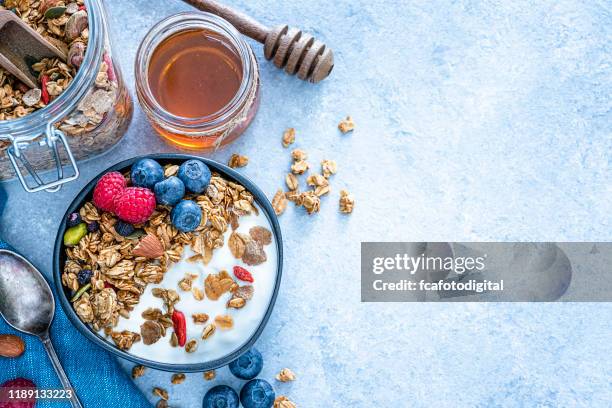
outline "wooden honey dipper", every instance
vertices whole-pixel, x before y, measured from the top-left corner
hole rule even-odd
[[[302,32],[301,30],[283,25],[270,29],[247,15],[213,0],[182,0],[199,10],[212,13],[226,19],[243,34],[263,44],[265,58],[272,61],[279,68],[284,68],[287,73],[291,75],[297,74],[298,78],[316,83],[326,78],[331,72],[334,66],[333,53],[330,48],[310,35]]]

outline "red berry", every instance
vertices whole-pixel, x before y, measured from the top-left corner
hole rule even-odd
[[[141,187],[128,187],[121,192],[114,200],[115,213],[119,219],[132,224],[138,224],[147,221],[155,210],[156,202],[154,193],[149,189]]]
[[[121,173],[117,172],[109,172],[100,178],[94,190],[93,197],[93,201],[95,206],[103,211],[114,212],[114,200],[118,194],[126,188],[127,184],[125,179]]]
[[[30,380],[22,378],[19,378],[7,381],[0,386],[0,408],[33,408],[35,405],[35,398],[19,398],[19,394],[12,396],[18,398],[12,398],[8,391],[13,389],[13,392],[17,392],[18,390],[22,390],[26,392],[30,390],[36,389],[36,384]]]
[[[233,271],[235,276],[240,280],[248,282],[254,282],[254,279],[252,275],[249,271],[242,267],[238,266],[234,266]]]

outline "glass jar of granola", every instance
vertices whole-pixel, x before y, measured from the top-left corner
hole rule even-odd
[[[39,87],[31,90],[6,71],[0,68],[0,180],[12,178],[16,174],[26,190],[30,192],[44,190],[57,192],[63,183],[76,179],[79,174],[76,161],[102,153],[118,142],[126,131],[132,116],[133,106],[119,69],[112,59],[106,14],[101,0],[5,0],[0,3],[0,9],[12,10],[53,45],[66,55],[66,61],[56,58],[45,58],[39,61],[26,61],[37,78]],[[39,173],[54,168],[58,173],[48,175]]]

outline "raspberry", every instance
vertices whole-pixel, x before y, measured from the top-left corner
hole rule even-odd
[[[115,197],[114,203],[115,213],[119,219],[132,224],[138,224],[147,221],[155,210],[156,202],[154,194],[151,190],[141,187],[128,187]]]
[[[234,275],[240,280],[248,282],[254,282],[254,279],[251,273],[247,270],[246,269],[239,266],[234,266],[233,269]]]
[[[7,381],[0,386],[1,391],[0,394],[6,397],[10,389],[16,390],[26,390],[35,389],[36,385],[30,380],[22,378],[16,378],[16,379]],[[0,408],[33,408],[35,405],[35,398],[29,399],[21,399],[10,401],[4,400],[0,402]]]
[[[94,190],[93,197],[93,201],[96,207],[104,211],[114,212],[114,200],[118,194],[124,190],[127,184],[125,179],[121,173],[117,172],[109,172],[100,178]]]

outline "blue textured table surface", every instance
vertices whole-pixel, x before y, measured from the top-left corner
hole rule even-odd
[[[610,1],[410,1],[233,1],[229,2],[269,24],[289,23],[315,34],[334,48],[337,64],[330,78],[316,87],[285,75],[263,60],[260,46],[252,42],[262,68],[262,104],[257,118],[241,140],[209,156],[224,162],[234,152],[249,155],[250,163],[243,171],[271,196],[282,183],[291,159],[279,141],[284,128],[297,128],[297,146],[308,151],[312,163],[335,158],[340,168],[332,182],[333,194],[323,199],[321,213],[310,217],[291,205],[281,219],[286,249],[285,276],[275,311],[258,345],[266,359],[263,377],[271,380],[277,371],[288,366],[297,373],[298,381],[276,387],[302,407],[612,406],[611,304],[360,304],[359,257],[360,241],[505,240],[611,240],[612,74],[611,70],[612,8]],[[89,179],[110,164],[137,154],[173,150],[155,136],[138,106],[126,138],[110,153],[81,164],[82,177],[56,194],[26,195],[15,181],[5,184],[11,197],[1,221],[0,234],[49,274],[55,231],[68,202]],[[158,19],[188,8],[178,1],[109,1],[116,53],[133,93],[133,60],[139,41]],[[155,384],[170,389],[170,406],[195,407],[208,384],[198,375],[170,388],[169,373],[149,373],[137,382],[149,394]],[[345,187],[356,195],[356,210],[350,217],[338,214],[338,191]],[[352,134],[340,135],[335,125],[347,113],[353,116],[358,127]],[[215,384],[230,378],[224,368]]]

